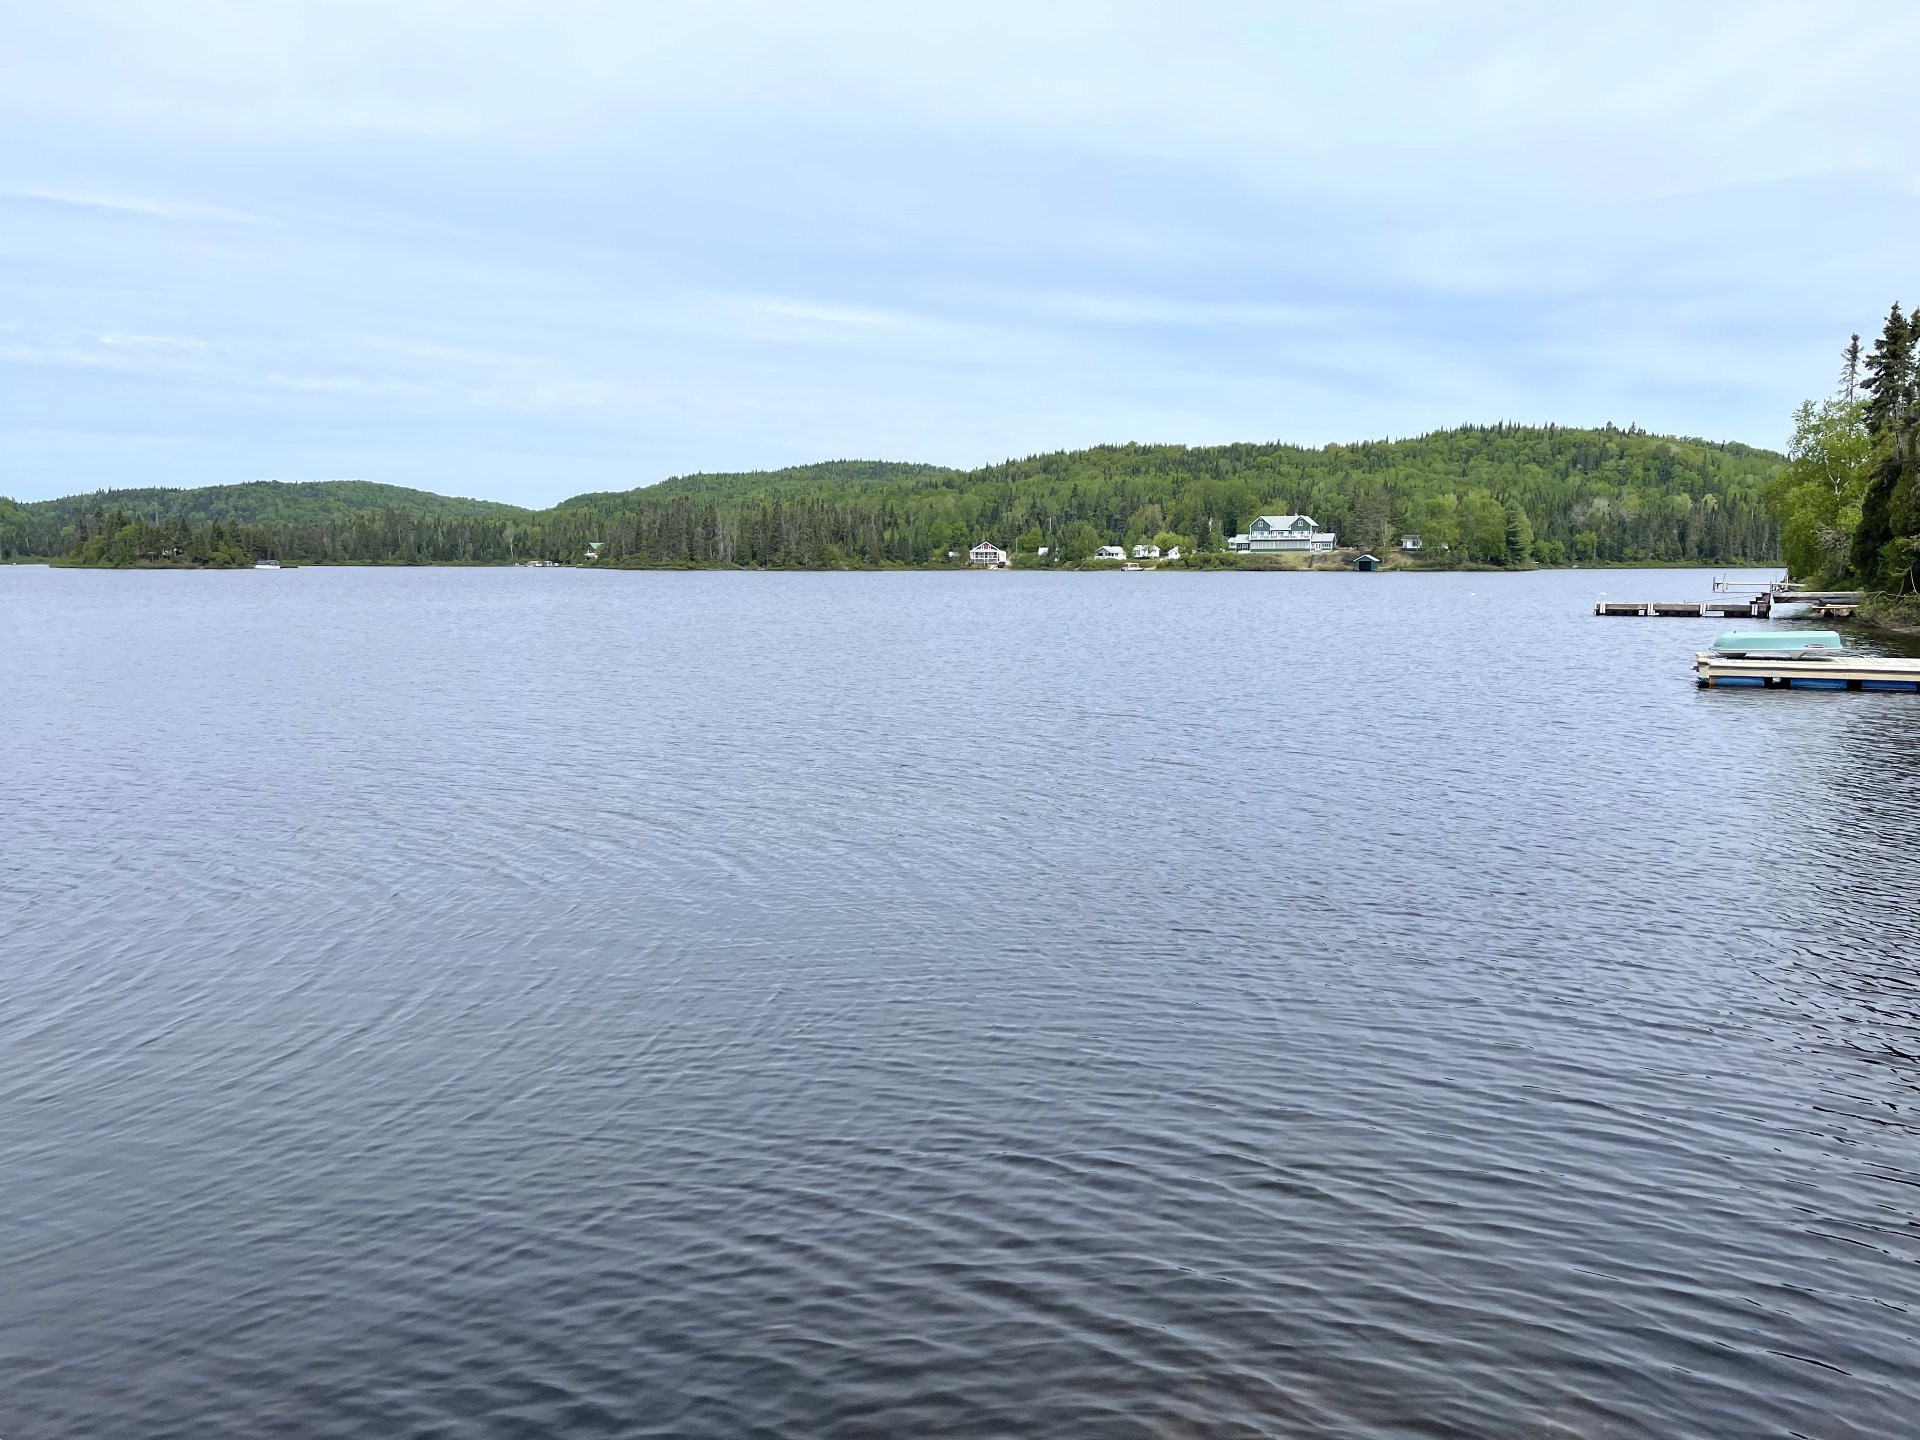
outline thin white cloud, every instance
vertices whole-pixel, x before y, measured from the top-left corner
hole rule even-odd
[[[278,389],[313,394],[344,396],[391,396],[419,392],[420,388],[397,380],[355,375],[333,374],[291,374],[279,372],[267,372],[258,377],[258,384]]]
[[[1357,311],[1345,304],[1285,304],[1260,301],[1207,300],[1199,301],[1147,294],[1051,293],[1043,292],[1011,300],[1035,312],[1063,318],[1124,326],[1229,327],[1296,329],[1314,329],[1350,322]]]
[[[208,349],[208,342],[198,337],[119,332],[108,332],[97,335],[97,344],[140,351],[178,351],[201,352]]]
[[[9,198],[81,209],[176,222],[251,225],[265,225],[275,223],[262,215],[218,205],[186,200],[138,196],[72,189],[22,187],[0,192]]]

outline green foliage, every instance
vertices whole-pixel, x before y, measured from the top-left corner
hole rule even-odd
[[[75,544],[68,560],[78,565],[111,567],[162,566],[226,568],[252,566],[256,557],[237,528],[218,520],[203,528],[181,518],[156,524],[128,517],[115,509],[77,518]]]
[[[1862,503],[1872,467],[1873,441],[1866,428],[1863,402],[1835,399],[1821,402],[1805,401],[1796,411],[1788,464],[1767,486],[1768,501],[1782,523],[1782,548],[1790,573],[1810,584],[1829,584],[1845,577],[1853,537],[1860,523]]]
[[[1868,394],[1862,410],[1863,426],[1875,449],[1850,550],[1851,569],[1864,584],[1877,589],[1911,588],[1898,582],[1903,571],[1910,580],[1910,547],[1899,544],[1902,538],[1915,534],[1896,511],[1910,508],[1895,501],[1904,487],[1910,495],[1912,486],[1905,472],[1912,450],[1915,374],[1913,328],[1897,302],[1891,308],[1882,333],[1863,365],[1865,373],[1860,385]]]
[[[1859,613],[1860,617],[1871,624],[1882,628],[1920,633],[1920,594],[1911,593],[1896,595],[1879,593],[1868,596]]]
[[[1804,403],[1796,413],[1796,431],[1787,469],[1768,486],[1768,500],[1783,526],[1783,542],[1793,573],[1812,581],[1853,580],[1871,590],[1899,595],[1920,590],[1920,333],[1896,302],[1871,353],[1862,360],[1857,334],[1845,351],[1840,398],[1820,404]]]
[[[1099,531],[1089,521],[1081,520],[1068,525],[1061,536],[1058,551],[1060,558],[1066,561],[1083,561],[1090,557],[1104,542]]]
[[[1512,566],[1524,566],[1532,562],[1534,556],[1535,536],[1529,517],[1517,503],[1509,500],[1505,506],[1505,529],[1503,563]]]
[[[1881,335],[1862,364],[1865,374],[1860,384],[1868,393],[1863,418],[1867,431],[1876,438],[1897,432],[1911,407],[1914,383],[1915,339],[1914,327],[1896,301],[1891,307]]]
[[[589,540],[604,540],[602,564],[800,567],[959,564],[982,537],[1020,549],[1049,545],[1049,559],[1080,563],[1102,544],[1179,543],[1184,554],[1213,554],[1261,513],[1302,512],[1381,554],[1399,532],[1420,531],[1429,563],[1523,564],[1553,556],[1597,562],[1764,562],[1778,554],[1778,528],[1765,506],[1762,489],[1783,464],[1781,457],[1745,446],[1651,436],[1633,429],[1576,430],[1495,425],[1447,430],[1412,439],[1310,449],[1273,443],[1205,447],[1123,445],[1041,455],[961,472],[930,466],[844,461],[760,474],[682,477],[640,490],[582,495],[541,513],[486,508],[482,502],[397,503],[313,516],[218,510],[218,491],[152,493],[206,497],[194,523],[222,522],[256,553],[318,563],[577,561]],[[51,551],[75,551],[80,543],[70,520]],[[101,508],[84,498],[47,504],[77,514]]]

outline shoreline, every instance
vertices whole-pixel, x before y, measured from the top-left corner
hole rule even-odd
[[[1697,571],[1782,569],[1781,563],[1743,560],[1687,561],[1622,561],[1569,565],[1502,566],[1472,562],[1453,565],[1382,561],[1374,572],[1357,572],[1351,562],[1296,564],[1263,562],[1190,564],[1183,561],[1065,563],[1057,565],[1017,564],[1002,568],[1013,574],[1080,574],[1123,573],[1127,562],[1141,565],[1139,573],[1236,574],[1517,574],[1555,572],[1654,570]],[[579,571],[700,571],[746,573],[974,573],[991,567],[949,564],[821,565],[755,565],[696,562],[607,561],[591,564],[556,562],[536,565],[521,561],[345,561],[301,560],[281,562],[279,568],[406,570],[445,569],[555,569]],[[240,572],[254,570],[256,565],[201,565],[138,561],[127,564],[80,563],[63,557],[10,557],[0,564],[68,570],[127,571]],[[1920,631],[1920,614],[1911,623]]]

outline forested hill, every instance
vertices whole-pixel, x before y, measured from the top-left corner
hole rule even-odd
[[[1344,545],[1377,549],[1410,532],[1459,559],[1482,562],[1771,559],[1778,551],[1777,530],[1763,501],[1762,486],[1785,464],[1784,456],[1747,446],[1618,430],[1497,425],[1462,427],[1408,439],[1310,448],[1281,444],[1244,444],[1203,448],[1128,445],[1038,456],[972,472],[952,492],[954,510],[982,507],[977,517],[964,515],[960,530],[1018,534],[1034,525],[1063,540],[1081,519],[1106,541],[1130,543],[1163,531],[1190,538],[1203,548],[1243,529],[1261,513],[1305,513],[1339,533]],[[1528,555],[1514,555],[1516,529]]]
[[[55,537],[79,517],[112,510],[156,523],[178,521],[201,526],[215,521],[279,527],[336,524],[362,513],[395,510],[422,516],[502,516],[522,513],[517,507],[497,502],[444,496],[432,492],[359,480],[308,482],[259,481],[207,487],[110,489],[37,502],[13,502],[14,514],[9,517],[5,501],[0,501],[0,527],[12,522]]]
[[[555,509],[610,514],[676,494],[708,502],[735,501],[753,494],[778,492],[787,498],[809,495],[826,498],[848,491],[963,480],[966,472],[928,464],[841,460],[759,472],[701,473],[679,476],[627,491],[586,493],[562,501]]]
[[[1214,551],[1261,513],[1304,512],[1340,533],[1343,544],[1380,550],[1403,533],[1421,533],[1428,557],[1450,563],[1771,562],[1779,552],[1779,531],[1761,496],[1785,458],[1753,447],[1621,430],[1498,425],[1459,428],[1404,440],[1309,448],[1276,443],[1203,447],[1125,445],[1043,455],[962,472],[931,466],[842,461],[775,472],[686,476],[634,491],[584,494],[544,512],[456,512],[396,506],[310,520],[258,521],[229,512],[215,548],[205,526],[182,519],[155,525],[131,503],[109,510],[97,496],[53,503],[75,506],[58,549],[98,563],[135,563],[150,556],[255,553],[319,562],[496,562],[535,558],[578,561],[590,542],[600,542],[601,563],[823,566],[939,564],[983,538],[1028,556],[1047,546],[1049,563],[1073,562],[1105,544],[1173,537],[1197,552]]]

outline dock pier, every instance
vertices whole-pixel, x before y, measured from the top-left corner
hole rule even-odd
[[[1731,597],[1700,601],[1597,601],[1594,608],[1595,616],[1659,618],[1713,618],[1769,619],[1777,606],[1809,606],[1811,619],[1852,619],[1864,597],[1860,591],[1809,591],[1784,581],[1761,587],[1738,586],[1716,578],[1714,591]]]
[[[1763,597],[1741,600],[1624,602],[1602,600],[1595,603],[1595,616],[1667,618],[1767,618],[1771,609]]]

